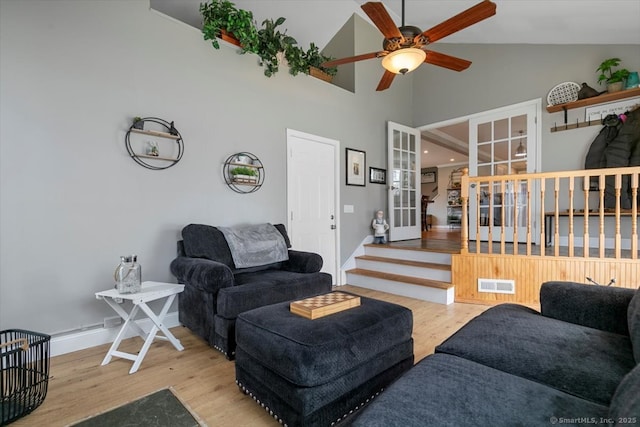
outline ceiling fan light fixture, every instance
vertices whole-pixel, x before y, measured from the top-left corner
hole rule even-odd
[[[382,58],[382,66],[387,70],[395,74],[405,74],[414,70],[423,63],[426,57],[426,52],[420,49],[414,48],[404,48],[392,52]]]

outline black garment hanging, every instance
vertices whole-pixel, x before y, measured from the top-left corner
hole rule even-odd
[[[622,125],[621,121],[617,115],[613,114],[605,117],[602,121],[604,126],[591,144],[585,160],[585,169],[597,169],[606,167],[605,155],[605,151],[610,142],[614,140],[618,134],[619,130]],[[599,177],[590,177],[590,189],[595,190],[599,189]]]

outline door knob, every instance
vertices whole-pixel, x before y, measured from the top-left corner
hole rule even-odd
[[[333,223],[330,227],[331,230],[335,230],[336,229],[336,225],[333,225]]]

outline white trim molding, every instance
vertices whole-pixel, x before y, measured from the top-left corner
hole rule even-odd
[[[51,356],[57,356],[105,344],[109,344],[113,342],[123,324],[118,324],[117,326],[109,328],[102,327],[88,330],[54,336],[51,338]],[[164,319],[164,323],[169,329],[180,325],[178,318],[178,311],[167,314]],[[146,332],[150,331],[153,324],[150,319],[147,318],[138,320],[138,325]],[[133,337],[138,335],[130,327],[125,336],[125,338]]]

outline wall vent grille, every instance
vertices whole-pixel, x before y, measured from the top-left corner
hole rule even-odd
[[[478,278],[478,292],[489,293],[511,294],[515,294],[515,280],[506,280],[488,279]]]

